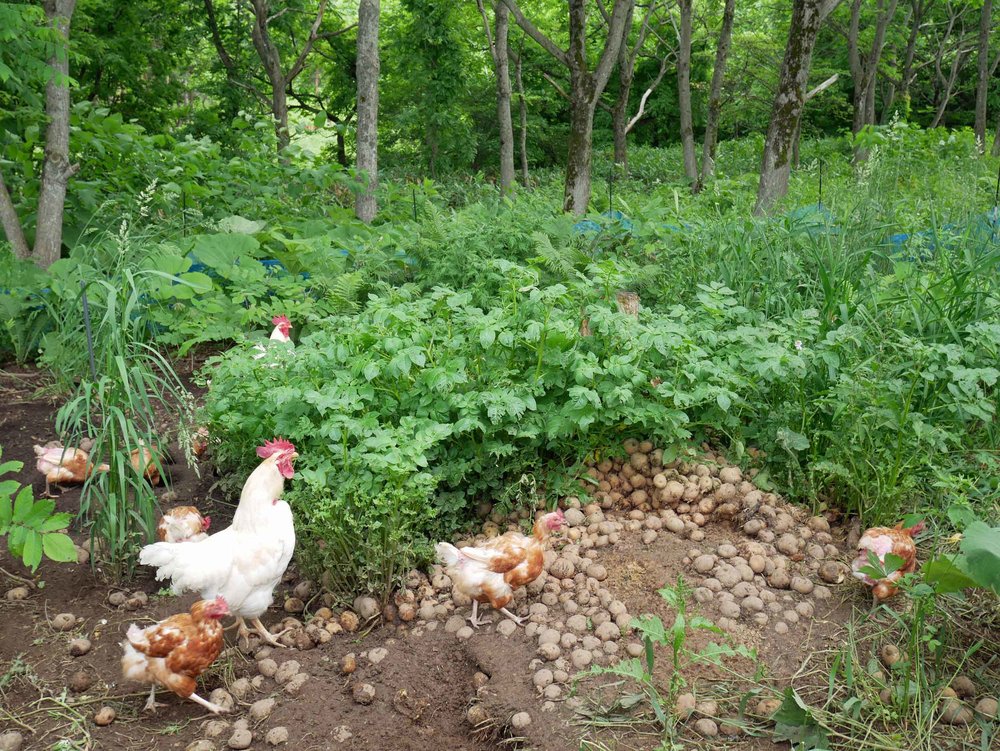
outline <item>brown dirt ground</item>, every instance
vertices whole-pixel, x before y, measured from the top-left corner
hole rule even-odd
[[[506,639],[485,628],[463,643],[436,624],[419,630],[383,625],[367,633],[341,634],[312,650],[277,649],[271,656],[279,663],[293,658],[310,677],[300,694],[292,698],[271,680],[243,699],[225,720],[247,717],[251,702],[273,695],[278,704],[266,722],[254,727],[253,749],[265,749],[265,731],[278,725],[289,729],[289,749],[399,750],[532,748],[553,751],[584,749],[656,749],[661,739],[633,724],[600,730],[580,722],[564,703],[545,714],[531,680],[536,645],[520,631]],[[120,641],[129,622],[148,623],[184,609],[195,599],[170,597],[145,571],[129,586],[149,595],[149,605],[130,612],[109,605],[107,597],[112,588],[101,572],[87,566],[44,563],[34,578],[2,548],[0,561],[3,592],[17,585],[5,572],[34,581],[30,597],[20,602],[0,601],[0,731],[21,730],[25,749],[183,749],[205,735],[204,724],[211,717],[195,705],[161,691],[166,707],[153,716],[141,712],[147,689],[120,683]],[[634,535],[624,535],[617,545],[601,550],[597,560],[610,571],[606,586],[635,614],[656,613],[669,625],[675,615],[656,591],[681,575],[694,579],[683,559],[691,547],[705,548],[738,536],[729,528],[709,526],[706,541],[695,545],[663,533],[653,545],[642,545]],[[761,668],[773,685],[823,684],[823,676],[814,672],[815,655],[842,641],[843,628],[860,596],[851,588],[844,599],[815,600],[816,618],[793,625],[785,637],[750,625],[729,638],[759,650],[758,664],[738,659],[731,666],[748,675]],[[44,485],[35,470],[31,444],[52,439],[57,400],[36,395],[45,380],[37,371],[8,366],[0,370],[0,440],[4,460],[17,459],[26,464],[19,478],[40,493]],[[201,478],[189,469],[175,464],[170,477],[179,502],[192,502],[224,527],[234,509],[205,465]],[[727,717],[735,714],[742,688],[711,667],[695,666],[685,675],[699,698],[719,698]],[[237,647],[230,632],[227,650],[198,687],[202,696],[241,677],[257,676],[255,661]],[[783,747],[763,736],[707,742],[689,728],[684,730],[684,748],[724,748],[764,751]],[[377,666],[359,656],[357,672],[344,677],[339,668],[342,655],[362,652],[384,646],[389,655]],[[472,702],[482,702],[497,723],[474,733],[465,716]],[[578,687],[578,695],[589,703],[624,689],[601,689],[608,682],[590,678]],[[533,722],[514,743],[507,722],[516,711],[530,711]],[[71,611],[81,620],[73,631],[61,634],[49,626],[52,615]],[[367,707],[353,702],[352,690],[357,683],[370,683],[377,695]],[[76,635],[90,638],[94,648],[84,657],[70,657],[67,645]],[[105,704],[116,709],[117,719],[108,727],[96,727],[93,713]],[[93,679],[90,688],[77,694],[67,689],[70,676],[80,670]],[[80,490],[68,488],[58,501],[59,510],[76,511]],[[691,638],[695,649],[721,637],[700,631]],[[670,677],[665,658],[658,662],[656,675],[662,683]],[[473,677],[480,670],[491,679],[477,694]],[[274,624],[281,616],[274,609],[264,623]],[[224,749],[230,730],[213,742]]]

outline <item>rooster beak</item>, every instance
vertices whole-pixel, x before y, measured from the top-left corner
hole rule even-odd
[[[293,451],[288,457],[292,460],[296,459],[300,456],[297,452]]]

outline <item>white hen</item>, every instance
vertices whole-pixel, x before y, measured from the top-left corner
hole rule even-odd
[[[291,443],[282,439],[276,439],[257,448],[257,454],[264,460],[247,479],[231,525],[199,542],[168,543],[161,542],[145,546],[140,553],[140,562],[157,568],[156,579],[171,579],[174,593],[196,591],[205,601],[224,596],[231,613],[237,617],[240,636],[245,638],[249,635],[244,619],[248,619],[266,642],[277,644],[276,638],[261,624],[260,617],[271,604],[274,592],[292,556],[295,538],[291,509],[281,498],[285,481],[295,474],[292,462],[298,455]]]

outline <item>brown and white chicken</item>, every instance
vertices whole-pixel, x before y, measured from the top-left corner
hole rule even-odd
[[[857,557],[852,563],[853,576],[872,590],[874,605],[890,598],[897,593],[899,580],[905,575],[915,571],[917,562],[917,554],[914,537],[924,529],[924,523],[920,522],[905,529],[901,523],[892,528],[878,527],[867,529],[859,540]],[[885,563],[886,556],[890,554],[897,556],[903,561],[899,568],[881,579],[873,579],[861,570],[871,565],[869,554],[875,555],[881,565]]]
[[[561,510],[540,516],[534,526],[533,535],[529,537],[517,532],[511,532],[487,541],[477,546],[468,546],[460,549],[446,542],[437,543],[436,550],[438,559],[444,564],[456,590],[470,597],[473,602],[472,616],[468,619],[474,628],[482,624],[478,617],[478,603],[488,603],[520,626],[522,621],[505,607],[513,600],[515,588],[529,584],[539,576],[543,569],[545,543],[551,533],[563,527],[566,521]]]
[[[225,598],[217,597],[214,601],[200,600],[192,605],[190,612],[175,615],[144,629],[133,624],[129,626],[123,647],[124,655],[121,661],[123,676],[126,680],[151,684],[150,694],[145,706],[146,711],[154,711],[159,704],[155,701],[156,686],[161,685],[183,698],[188,698],[214,713],[226,712],[225,708],[207,701],[195,693],[197,677],[215,661],[221,652],[224,644],[223,628],[220,619],[230,613]]]
[[[81,447],[63,447],[59,442],[53,441],[44,446],[34,445],[37,469],[45,478],[45,497],[53,497],[50,485],[83,484],[94,471],[109,471],[108,464],[102,464],[96,467],[91,463],[88,451]]]
[[[179,506],[171,509],[162,516],[157,526],[157,539],[162,542],[196,542],[207,538],[211,521],[210,517],[202,515],[195,506]]]
[[[152,450],[146,446],[144,441],[140,440],[139,447],[130,451],[130,462],[134,470],[142,475],[151,485],[156,486],[161,483],[160,468],[165,461],[165,456],[157,444],[153,444]]]

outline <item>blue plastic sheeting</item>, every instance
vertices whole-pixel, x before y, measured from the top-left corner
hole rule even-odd
[[[621,212],[617,210],[603,212],[600,216],[614,223],[615,224],[608,228],[629,233],[633,230],[633,222]],[[573,229],[578,234],[585,234],[591,232],[597,233],[605,229],[601,224],[594,220],[590,219],[584,219],[574,224]]]
[[[951,223],[943,225],[937,229],[929,229],[910,234],[906,233],[893,234],[887,239],[891,246],[890,253],[894,260],[910,262],[926,261],[933,257],[939,246],[947,248],[961,242],[971,244],[975,250],[985,251],[988,245],[1000,244],[1000,206],[996,206],[975,218],[963,227]]]
[[[803,231],[812,238],[824,234],[839,234],[841,230],[837,225],[835,217],[830,211],[820,204],[813,204],[800,207],[792,211],[786,216],[792,230]]]

